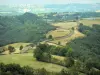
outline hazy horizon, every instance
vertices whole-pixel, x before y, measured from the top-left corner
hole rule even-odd
[[[0,5],[9,4],[67,4],[76,3],[85,4],[83,3],[89,4],[96,3],[100,3],[100,0],[94,0],[96,1],[92,0],[83,0],[85,1],[81,0],[41,0],[43,1],[39,0],[35,0],[37,1],[31,0],[0,0]]]

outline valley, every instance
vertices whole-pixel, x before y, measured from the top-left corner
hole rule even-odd
[[[94,75],[99,75],[100,73],[100,54],[99,56],[100,50],[99,52],[100,44],[100,18],[95,17],[95,19],[85,18],[80,18],[79,20],[75,19],[71,20],[66,20],[62,21],[62,18],[56,19],[52,21],[49,24],[49,21],[44,21],[44,18],[31,13],[24,13],[26,14],[14,17],[8,17],[0,16],[0,29],[1,27],[0,33],[1,37],[0,35],[0,63],[1,67],[3,62],[7,67],[8,68],[7,64],[18,64],[22,67],[28,66],[29,67],[33,68],[34,70],[33,69],[35,75],[39,75],[38,72],[41,75],[43,73],[49,73],[47,74],[43,74],[44,75]],[[6,22],[3,21],[5,18]],[[13,21],[14,22],[9,22],[9,21]]]

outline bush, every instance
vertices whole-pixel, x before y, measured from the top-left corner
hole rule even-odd
[[[48,39],[53,39],[52,35],[50,35],[49,34]]]
[[[54,58],[52,58],[51,61],[51,63],[57,64],[63,66],[64,66],[64,61],[62,59],[62,61],[58,59]]]
[[[100,70],[95,70],[97,69],[94,68],[90,69],[90,70],[88,74],[89,75],[100,75]]]
[[[64,62],[66,67],[70,67],[74,65],[74,59],[70,57],[66,57],[68,58],[65,58]]]
[[[77,71],[65,70],[67,69],[62,69],[61,71],[61,75],[79,75]]]
[[[14,52],[15,50],[15,48],[11,46],[8,46],[8,49],[10,53]]]
[[[20,47],[20,50],[24,49],[23,48],[22,44]]]

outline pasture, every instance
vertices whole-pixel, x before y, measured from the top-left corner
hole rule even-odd
[[[66,37],[71,34],[72,27],[76,27],[77,25],[77,23],[75,22],[62,22],[58,23],[55,23],[51,25],[58,27],[56,30],[50,31],[51,32],[47,33],[47,37],[49,35],[52,35],[54,39],[55,40],[50,41],[50,42],[58,44],[58,42],[61,42],[61,45],[67,45],[65,44],[72,40],[79,37],[84,37],[84,34],[80,33],[79,31],[75,30],[74,31],[73,35],[72,35],[68,37]],[[64,37],[62,36],[66,36],[65,38],[55,39],[57,37]],[[58,32],[61,31],[63,32]]]
[[[26,66],[27,65],[35,69],[44,68],[48,71],[53,72],[51,71],[56,72],[60,72],[64,67],[65,69],[65,67],[58,65],[50,63],[49,63],[38,61],[33,57],[33,53],[27,53],[25,54],[17,54],[5,55],[1,55],[0,58],[0,62],[2,62],[6,64],[13,63],[20,64],[22,66]]]

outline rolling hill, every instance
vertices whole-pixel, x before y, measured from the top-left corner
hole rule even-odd
[[[0,16],[0,44],[1,46],[7,44],[17,42],[38,42],[43,40],[44,38],[45,40],[45,34],[49,31],[53,29],[55,29],[55,27],[54,27],[42,20],[43,19],[34,14],[30,13],[26,12],[28,13],[26,13],[22,15],[16,16]]]

